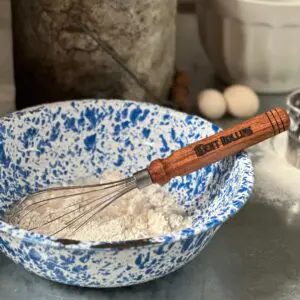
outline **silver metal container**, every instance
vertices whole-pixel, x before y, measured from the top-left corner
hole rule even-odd
[[[292,93],[288,96],[287,101],[288,112],[290,117],[291,123],[290,128],[288,134],[288,138],[287,157],[287,161],[297,168],[300,168],[300,88]]]

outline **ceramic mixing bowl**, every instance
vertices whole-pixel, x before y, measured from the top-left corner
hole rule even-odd
[[[29,193],[45,187],[88,176],[94,180],[105,170],[118,170],[127,175],[147,166],[151,160],[169,155],[172,151],[218,131],[218,127],[198,117],[188,115],[154,105],[123,101],[87,100],[59,103],[32,108],[12,114],[0,121],[0,220],[11,204]],[[251,192],[253,184],[253,174],[252,165],[246,153],[243,152],[181,178],[176,178],[164,187],[193,218],[192,226],[172,234],[134,241],[118,241],[107,243],[98,241],[84,242],[59,241],[52,237],[44,236],[17,228],[0,221],[0,248],[4,254],[27,270],[47,279],[66,284],[87,287],[113,287],[137,284],[158,278],[178,269],[194,258],[207,244],[226,220],[237,213],[247,200]]]

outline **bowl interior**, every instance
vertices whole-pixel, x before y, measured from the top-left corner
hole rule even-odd
[[[216,126],[198,117],[191,116],[157,106],[126,101],[85,100],[53,104],[30,109],[14,113],[0,121],[0,218],[11,204],[28,194],[48,186],[71,182],[79,178],[89,177],[93,180],[100,176],[106,170],[118,170],[127,175],[144,168],[154,159],[168,156],[175,150],[218,131]],[[253,176],[251,163],[245,153],[240,153],[184,177],[176,178],[164,187],[189,214],[193,216],[193,228],[185,230],[194,230],[211,226],[226,219],[240,208],[245,202],[252,187]],[[0,228],[6,226],[0,221]]]

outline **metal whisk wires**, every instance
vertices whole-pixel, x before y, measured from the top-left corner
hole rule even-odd
[[[39,232],[39,229],[43,228],[43,232],[47,232],[48,235],[53,235],[61,237],[72,237],[73,234],[89,222],[91,221],[108,206],[127,193],[138,187],[137,179],[133,176],[125,179],[109,183],[81,186],[61,187],[53,188],[31,194],[30,196],[23,199],[21,204],[16,207],[6,219],[10,223],[25,225],[30,230]],[[36,214],[44,215],[42,223],[36,223]]]

